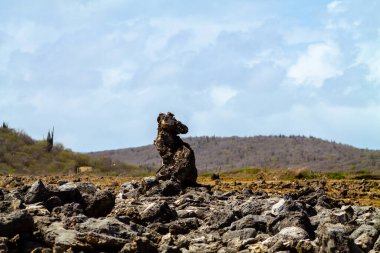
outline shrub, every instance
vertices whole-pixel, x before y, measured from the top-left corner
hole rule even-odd
[[[331,179],[337,179],[335,180],[345,179],[346,177],[345,173],[341,172],[330,172],[326,173],[326,178]]]
[[[213,180],[217,180],[221,178],[220,177],[219,174],[215,173],[212,173],[210,177],[212,181]]]

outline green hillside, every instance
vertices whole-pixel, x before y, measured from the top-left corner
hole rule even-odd
[[[110,158],[102,157],[91,157],[85,154],[77,153],[65,148],[62,144],[54,144],[51,149],[47,140],[35,140],[22,131],[17,131],[8,127],[5,123],[0,129],[0,174],[24,174],[37,175],[60,174],[72,174],[76,172],[76,168],[83,166],[90,166],[94,169],[92,173],[110,175],[133,175],[145,173],[150,173],[149,169],[126,164],[121,162],[113,162]]]

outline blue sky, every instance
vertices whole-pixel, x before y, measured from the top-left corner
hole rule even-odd
[[[363,148],[380,149],[380,14],[380,2],[375,0],[362,1],[240,0],[198,1],[132,0],[56,1],[52,0],[10,1],[0,0],[0,121],[7,121],[11,127],[25,131],[35,138],[41,139],[51,127],[55,127],[57,141],[76,151],[93,151],[151,144],[156,134],[156,118],[159,112],[171,111],[190,128],[189,135],[244,136],[279,134],[293,134],[310,135],[349,144]]]

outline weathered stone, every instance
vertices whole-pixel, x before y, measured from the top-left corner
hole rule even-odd
[[[25,203],[30,204],[32,204],[38,202],[42,202],[46,200],[50,197],[50,193],[41,180],[39,180],[32,184],[32,185],[26,194],[24,198]]]
[[[169,205],[164,201],[160,202],[154,202],[148,205],[140,214],[142,221],[147,222],[152,222],[157,221],[164,222],[168,222],[177,218],[177,214],[175,210],[169,207]]]
[[[51,211],[54,207],[61,206],[63,204],[61,200],[58,196],[54,196],[50,197],[47,201],[45,201],[44,205],[45,205],[47,209]]]
[[[317,252],[317,246],[314,241],[310,241],[309,239],[301,239],[303,240],[299,240],[296,246],[296,248],[297,252],[302,253],[313,253]]]
[[[363,224],[354,231],[350,236],[350,238],[354,240],[354,242],[359,248],[365,252],[367,252],[371,249],[372,249],[375,243],[375,242],[379,235],[379,231],[372,226]]]
[[[127,225],[123,223],[112,217],[107,217],[109,218],[94,219],[96,218],[90,218],[84,222],[77,225],[76,228],[78,231],[84,233],[89,232],[93,232],[98,234],[102,234],[125,239],[129,239],[133,238],[136,233],[132,231],[132,229]]]
[[[284,198],[282,199],[274,205],[272,207],[271,211],[273,215],[287,214],[289,212],[296,212],[294,211],[303,212],[304,210],[303,205],[297,202],[292,199],[288,198]]]
[[[32,233],[34,229],[34,222],[32,216],[26,211],[28,210],[19,210],[13,212],[9,214],[0,214],[0,236],[9,237],[11,237],[17,234],[28,233]]]
[[[158,180],[164,180],[173,179],[179,181],[184,186],[196,185],[197,171],[195,164],[195,157],[193,151],[188,144],[182,141],[178,134],[184,134],[188,132],[188,128],[174,117],[172,113],[168,112],[167,114],[160,113],[157,119],[158,125],[158,132],[154,144],[162,159],[163,166],[159,170],[156,176]]]
[[[85,209],[84,210],[85,214],[91,217],[104,217],[111,212],[115,204],[115,197],[111,191],[107,190],[97,190],[94,195],[93,198],[87,198],[86,205]]]
[[[168,224],[169,228],[169,232],[174,235],[181,234],[186,234],[190,232],[192,230],[196,229],[200,226],[199,222],[197,218],[185,218],[183,219],[177,220],[172,222]]]
[[[351,252],[350,249],[353,249],[353,242],[351,238],[349,238],[349,233],[351,232],[351,228],[342,224],[335,224],[325,223],[318,228],[317,234],[319,245],[319,252],[343,252],[341,253],[347,252]]]
[[[83,210],[82,206],[78,203],[69,203],[62,206],[60,206],[53,208],[52,213],[57,216],[60,216],[61,218],[68,217],[76,216],[80,214],[83,214]]]
[[[157,249],[156,245],[146,238],[144,237],[139,237],[137,238],[131,242],[126,243],[122,249],[121,249],[120,253],[137,253],[135,252],[142,253],[158,253],[158,249]]]
[[[378,251],[380,251],[380,235],[375,242],[373,248],[373,250]]]
[[[240,240],[244,240],[248,239],[253,238],[255,237],[257,233],[255,229],[253,228],[244,228],[244,229],[232,231],[227,231],[227,232],[223,234],[222,239],[223,237],[223,241],[227,242],[235,238],[237,238]]]
[[[231,224],[231,229],[235,229],[237,230],[245,228],[254,228],[258,231],[265,232],[263,233],[267,232],[268,228],[268,224],[272,223],[273,219],[272,217],[266,216],[256,215],[252,215],[250,214],[236,221]]]
[[[208,244],[204,243],[195,243],[190,245],[189,248],[189,252],[192,253],[200,253],[198,252],[207,253],[214,253],[218,251],[218,250],[221,246],[219,243],[215,242],[213,243]]]
[[[219,210],[212,213],[209,219],[208,224],[210,224],[210,228],[214,229],[218,229],[229,226],[231,223],[237,219],[236,215],[233,211],[227,210]]]
[[[311,238],[314,238],[315,235],[313,226],[312,226],[310,221],[309,218],[305,212],[301,212],[295,211],[297,212],[290,211],[292,212],[283,213],[275,218],[269,225],[269,230],[273,233],[277,233],[283,229],[283,228],[290,227],[299,227],[303,229],[308,233]]]

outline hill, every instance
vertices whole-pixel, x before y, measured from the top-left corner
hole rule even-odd
[[[145,170],[132,165],[128,165],[120,162],[113,162],[110,158],[100,157],[92,157],[88,155],[74,152],[69,149],[65,149],[62,144],[56,144],[48,151],[48,140],[35,140],[22,131],[17,131],[8,127],[5,123],[0,129],[0,174],[20,174],[37,175],[60,174],[70,174],[75,173],[76,169],[81,166],[91,166],[94,173],[110,175],[117,174],[132,175],[139,174]]]
[[[307,168],[316,171],[337,171],[356,172],[365,171],[376,172],[380,171],[380,151],[360,149],[347,145],[337,143],[333,141],[328,141],[313,137],[279,135],[275,136],[235,137],[194,137],[184,138],[184,141],[189,143],[194,150],[196,157],[197,168],[202,172],[213,171],[224,171],[247,167],[258,167],[274,169],[301,168]],[[160,166],[161,160],[153,144],[141,147],[95,152],[89,154],[94,157],[103,156],[110,157],[112,160],[126,162],[137,165]]]

